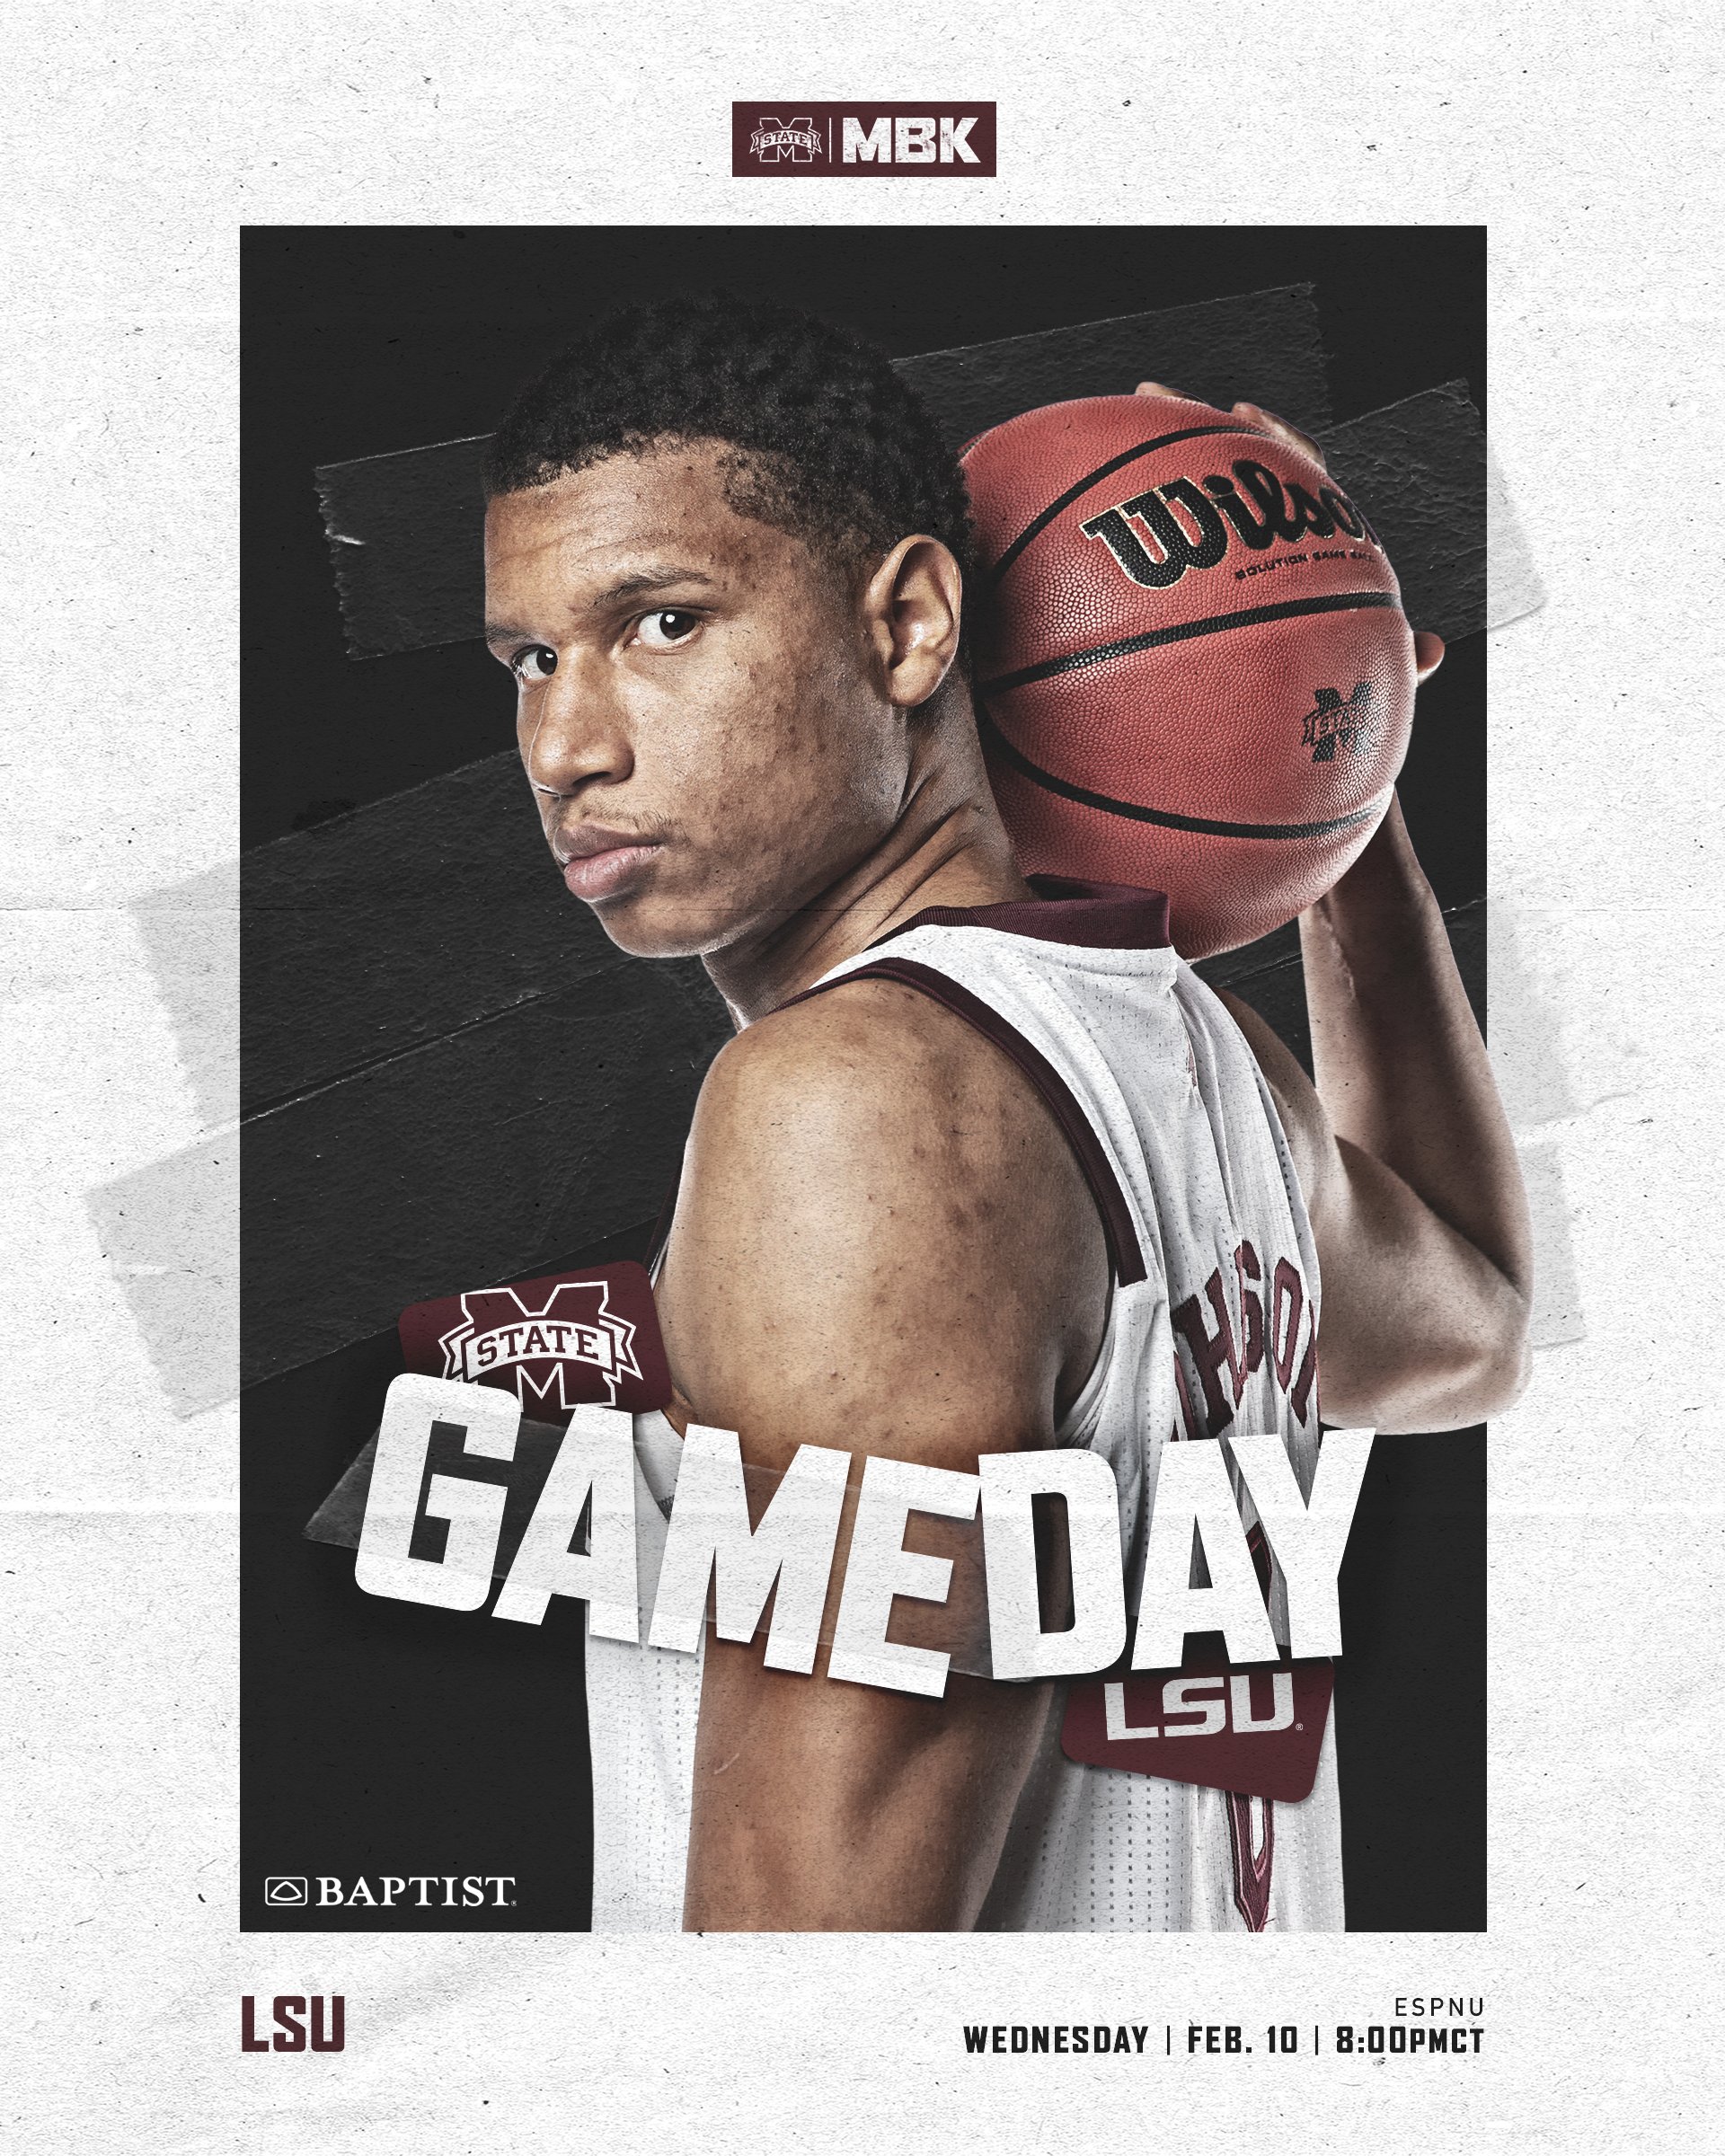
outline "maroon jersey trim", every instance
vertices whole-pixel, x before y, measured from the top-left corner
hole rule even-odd
[[[662,1254],[670,1234],[677,1200],[680,1190],[681,1160],[680,1154],[677,1171],[663,1198],[654,1223],[643,1265],[650,1277]]]
[[[1036,896],[1032,899],[997,902],[969,907],[938,906],[924,908],[870,948],[876,949],[923,926],[982,927],[1043,941],[1091,949],[1156,949],[1169,946],[1169,900],[1160,891],[1039,874],[1028,879]]]
[[[1274,1800],[1262,1798],[1263,1838],[1261,1850],[1252,1850],[1252,1796],[1228,1793],[1225,1801],[1230,1836],[1234,1904],[1250,1931],[1261,1932],[1267,1928],[1270,1895],[1274,1843]]]

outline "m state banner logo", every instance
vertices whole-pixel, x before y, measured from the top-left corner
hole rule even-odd
[[[555,1275],[509,1286],[488,1286],[411,1306],[402,1313],[399,1329],[406,1367],[426,1375],[512,1390],[528,1418],[562,1419],[581,1403],[597,1403],[636,1411],[666,1405],[671,1393],[648,1276],[636,1263],[620,1263],[587,1272]]]
[[[783,120],[778,116],[762,114],[756,122],[750,136],[750,155],[764,163],[776,163],[786,158],[792,163],[809,164],[827,149],[825,130],[818,128],[810,114]]]
[[[641,1374],[632,1348],[636,1327],[609,1312],[606,1285],[602,1282],[562,1282],[536,1309],[512,1287],[470,1291],[460,1297],[464,1321],[441,1336],[445,1377],[460,1382],[481,1383],[491,1373],[512,1372],[524,1413],[537,1408],[561,1413],[571,1411],[586,1392],[570,1396],[564,1375],[574,1366],[588,1368],[606,1389],[606,1404],[615,1404],[619,1380]]]
[[[1358,681],[1346,702],[1333,685],[1314,690],[1314,708],[1303,718],[1302,745],[1312,747],[1312,761],[1335,761],[1338,746],[1349,754],[1358,754],[1372,746],[1376,721],[1369,680]]]

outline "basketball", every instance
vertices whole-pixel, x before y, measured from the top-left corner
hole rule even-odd
[[[1313,459],[1241,419],[1197,402],[1124,395],[1077,400],[1031,411],[978,436],[963,453],[979,541],[980,575],[973,609],[978,714],[992,787],[1023,871],[1157,888],[1170,897],[1172,941],[1190,959],[1249,943],[1287,922],[1326,891],[1363,849],[1386,809],[1410,738],[1416,679],[1412,642],[1392,566],[1367,516]]]

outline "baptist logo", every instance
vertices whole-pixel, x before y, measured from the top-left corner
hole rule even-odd
[[[1110,1682],[1103,1686],[1106,1735],[1110,1741],[1142,1740],[1146,1738],[1219,1736],[1231,1727],[1235,1735],[1269,1734],[1303,1726],[1295,1722],[1293,1676],[1289,1671],[1272,1671],[1270,1713],[1262,1719],[1254,1716],[1251,1676],[1245,1674],[1170,1677],[1163,1686],[1162,1711],[1164,1717],[1198,1718],[1138,1725],[1127,1722],[1124,1683]]]
[[[1369,747],[1376,722],[1369,682],[1358,681],[1345,703],[1335,687],[1321,687],[1314,692],[1314,707],[1303,720],[1302,745],[1313,747],[1312,762],[1333,761],[1339,746],[1349,754],[1357,754]]]
[[[274,1907],[456,1908],[515,1907],[516,1875],[392,1875],[361,1876],[349,1879],[335,1875],[318,1875],[314,1904],[306,1878],[267,1877],[264,1885],[264,1903]]]
[[[827,151],[825,132],[816,128],[812,116],[793,117],[787,121],[775,115],[760,115],[750,137],[750,155],[763,163],[774,164],[784,159],[794,164],[809,164]]]
[[[606,1387],[606,1400],[615,1406],[620,1379],[641,1375],[633,1350],[635,1325],[610,1312],[606,1281],[560,1282],[539,1309],[530,1309],[513,1287],[470,1291],[461,1295],[463,1322],[440,1337],[445,1378],[463,1383],[482,1383],[488,1374],[512,1370],[524,1414],[535,1407],[560,1413],[571,1412],[577,1401],[565,1390],[565,1365],[579,1365],[596,1371]]]

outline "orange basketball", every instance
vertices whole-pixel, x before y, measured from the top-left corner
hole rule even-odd
[[[1414,652],[1393,570],[1367,516],[1311,458],[1225,412],[1190,402],[1119,396],[1077,400],[1033,411],[980,435],[963,454],[980,542],[981,574],[973,604],[978,717],[993,788],[1023,870],[1159,888],[1169,894],[1173,941],[1186,957],[1211,955],[1267,934],[1323,894],[1361,851],[1384,813],[1409,742],[1415,689]]]

